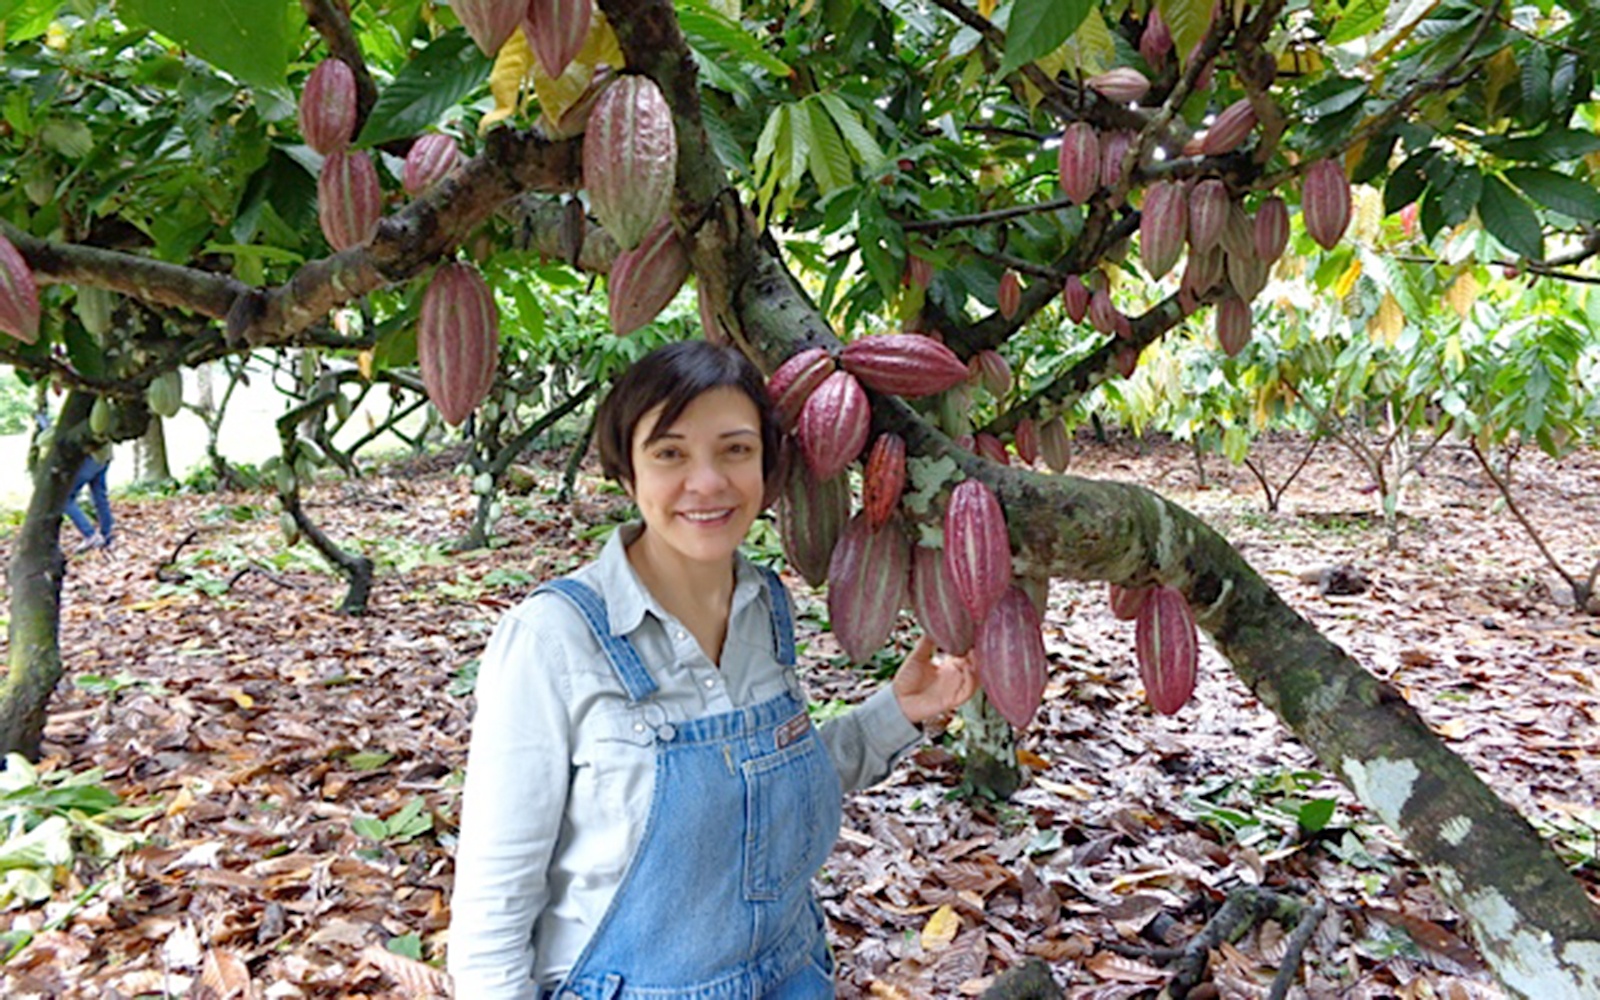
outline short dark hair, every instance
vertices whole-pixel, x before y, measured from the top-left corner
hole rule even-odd
[[[631,485],[635,479],[631,447],[638,422],[656,406],[664,407],[645,444],[655,441],[666,433],[695,398],[714,389],[729,387],[743,392],[755,404],[759,417],[764,481],[771,487],[782,468],[782,434],[760,370],[737,349],[700,340],[673,342],[656,348],[628,368],[615,381],[596,413],[595,436],[604,475],[622,484]]]

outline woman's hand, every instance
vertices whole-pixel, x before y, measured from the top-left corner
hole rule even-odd
[[[974,694],[978,686],[977,672],[966,656],[942,655],[935,659],[935,642],[924,634],[893,677],[892,686],[901,709],[912,723],[919,724],[942,715],[958,707]]]

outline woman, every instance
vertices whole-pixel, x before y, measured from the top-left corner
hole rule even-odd
[[[780,436],[759,372],[735,350],[696,341],[665,345],[621,375],[597,414],[596,437],[604,471],[633,497],[643,522],[619,527],[595,562],[540,589],[499,623],[480,664],[452,906],[449,964],[460,998],[802,998],[832,997],[832,964],[809,879],[823,864],[838,834],[841,792],[875,782],[919,735],[914,725],[945,713],[973,694],[976,676],[964,659],[934,660],[932,643],[922,639],[889,686],[819,732],[810,725],[797,675],[788,596],[778,578],[736,552],[776,481]]]

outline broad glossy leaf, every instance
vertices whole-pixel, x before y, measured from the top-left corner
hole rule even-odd
[[[220,69],[248,83],[269,88],[284,88],[291,46],[289,13],[299,6],[255,0],[120,0],[116,7],[123,16],[152,27]]]
[[[1327,45],[1340,45],[1366,35],[1383,27],[1389,6],[1389,0],[1350,0],[1342,15],[1327,38]]]
[[[1600,218],[1600,191],[1576,178],[1550,170],[1531,168],[1518,168],[1505,171],[1505,178],[1535,202],[1582,222],[1592,222]]]
[[[383,89],[357,140],[358,145],[371,146],[420,133],[439,122],[446,113],[487,79],[492,66],[463,30],[442,36],[410,61],[397,77]]]
[[[1528,204],[1500,178],[1492,176],[1485,178],[1478,206],[1479,215],[1486,229],[1503,245],[1515,253],[1535,260],[1543,258],[1542,229],[1538,216]]]
[[[1005,76],[1022,66],[1049,54],[1068,39],[1087,15],[1092,5],[1090,0],[1015,0],[1006,31],[1006,47],[998,75]]]
[[[729,56],[758,66],[775,76],[785,77],[792,71],[788,65],[764,49],[741,25],[702,0],[680,0],[675,5],[679,25],[691,47],[709,57]]]

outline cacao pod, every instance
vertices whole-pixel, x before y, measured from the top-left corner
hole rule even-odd
[[[777,516],[781,543],[788,563],[812,586],[817,587],[826,582],[833,551],[851,514],[849,482],[844,476],[820,481],[803,461],[792,464],[778,509]]]
[[[1014,729],[1023,729],[1031,722],[1041,704],[1048,677],[1048,661],[1043,641],[1041,619],[1027,594],[1019,587],[1008,585],[990,615],[977,620],[972,658],[980,682],[989,701]]]
[[[33,344],[37,340],[40,322],[40,307],[37,285],[30,267],[20,252],[4,235],[0,233],[0,331],[24,343]]]
[[[970,615],[958,594],[941,550],[918,545],[913,552],[911,575],[911,604],[916,619],[939,648],[954,655],[965,655],[973,646],[974,626]]]
[[[983,621],[1009,585],[1012,576],[1010,547],[1006,522],[998,500],[985,484],[975,479],[967,479],[958,484],[951,492],[944,518],[945,559],[958,594],[975,623]]]
[[[972,366],[976,368],[978,376],[986,390],[997,400],[1002,399],[1011,389],[1013,380],[1010,365],[997,351],[985,349],[978,352],[973,358]]]
[[[1327,159],[1313,164],[1306,170],[1302,186],[1302,211],[1307,232],[1324,249],[1331,249],[1338,244],[1350,222],[1351,214],[1351,192],[1349,182],[1337,160]]]
[[[1175,713],[1191,698],[1197,682],[1198,639],[1191,611],[1182,593],[1174,588],[1156,586],[1148,596],[1136,618],[1136,656],[1147,699],[1156,712],[1169,715]]]
[[[79,287],[75,302],[75,311],[85,330],[98,340],[110,332],[116,303],[114,294],[106,289],[90,286]]]
[[[1254,222],[1241,203],[1235,201],[1230,203],[1227,218],[1218,243],[1227,254],[1243,258],[1254,256]]]
[[[1115,313],[1114,322],[1114,331],[1117,337],[1127,340],[1131,340],[1133,336],[1130,317],[1120,312]]]
[[[1092,293],[1088,313],[1090,322],[1094,329],[1101,333],[1112,334],[1116,332],[1118,312],[1113,303],[1108,292],[1103,289],[1098,289]]]
[[[1121,181],[1123,172],[1123,160],[1132,144],[1135,135],[1123,130],[1117,130],[1108,134],[1101,142],[1100,185],[1109,189],[1114,187]]]
[[[483,53],[492,61],[521,22],[528,10],[528,0],[452,0],[452,10]]]
[[[1196,253],[1204,253],[1218,244],[1228,218],[1229,202],[1227,190],[1223,181],[1211,177],[1196,184],[1190,197],[1188,217],[1188,235],[1190,248]]]
[[[1123,378],[1131,378],[1137,367],[1140,351],[1130,345],[1119,345],[1114,353],[1113,360],[1114,367]]]
[[[152,412],[163,418],[175,417],[182,405],[182,377],[178,371],[168,371],[157,375],[146,388],[146,402]]]
[[[529,44],[546,75],[552,80],[559,79],[570,63],[580,52],[589,34],[592,19],[591,0],[528,0],[523,25]]]
[[[698,312],[704,338],[710,343],[720,345],[728,345],[729,339],[716,313],[712,295],[706,282],[697,279],[696,290]]]
[[[298,108],[298,118],[301,132],[307,144],[323,156],[345,149],[353,138],[357,117],[357,87],[354,74],[349,65],[337,58],[328,58],[320,62],[309,75],[303,88]]]
[[[1216,333],[1220,346],[1229,357],[1236,356],[1250,341],[1252,317],[1249,304],[1236,296],[1228,296],[1218,303],[1215,318]]]
[[[1254,299],[1265,286],[1270,273],[1269,265],[1252,255],[1244,257],[1236,257],[1230,254],[1226,254],[1226,268],[1230,285],[1237,294],[1247,302]]]
[[[1193,298],[1197,299],[1203,296],[1223,279],[1225,253],[1219,246],[1204,251],[1192,250],[1188,256],[1184,273],[1180,283],[1180,289],[1188,291]]]
[[[999,280],[997,291],[997,305],[1002,317],[1008,320],[1015,316],[1020,306],[1021,292],[1020,280],[1015,272],[1008,269]]]
[[[930,287],[933,277],[933,269],[930,261],[911,253],[908,257],[904,278],[906,284],[922,289]]]
[[[1152,69],[1158,71],[1164,66],[1166,57],[1173,50],[1173,40],[1168,26],[1156,6],[1152,4],[1145,24],[1140,36],[1139,49],[1141,55]]]
[[[1086,82],[1087,86],[1110,101],[1120,104],[1133,104],[1142,99],[1150,88],[1150,81],[1139,71],[1130,67],[1118,67],[1089,78]]]
[[[1084,322],[1090,302],[1090,292],[1079,275],[1074,274],[1068,276],[1064,284],[1062,295],[1064,307],[1070,319],[1075,323]]]
[[[906,443],[899,434],[887,432],[879,435],[870,451],[863,475],[863,511],[872,530],[879,530],[887,524],[899,504],[906,478]]]
[[[833,552],[828,572],[828,603],[832,633],[853,663],[864,663],[888,640],[901,607],[907,603],[911,554],[910,542],[896,519],[880,530],[872,530],[863,511],[852,516]]]
[[[375,235],[382,211],[382,196],[377,173],[368,154],[363,151],[337,151],[326,156],[318,183],[318,214],[321,228],[330,246],[337,252],[365,244]]]
[[[782,363],[768,380],[767,391],[784,429],[792,431],[806,400],[814,389],[837,370],[832,358],[824,348],[810,348],[796,353]]]
[[[1111,583],[1108,587],[1108,598],[1111,612],[1116,619],[1126,621],[1135,620],[1153,589],[1149,587],[1123,587]]]
[[[1269,266],[1280,258],[1286,248],[1290,233],[1290,225],[1287,207],[1282,198],[1272,196],[1264,200],[1258,208],[1254,219],[1253,240],[1256,257]]]
[[[844,371],[834,371],[805,400],[798,421],[797,432],[806,461],[817,478],[827,480],[839,475],[856,459],[865,444],[870,426],[870,404],[861,386],[854,376]]]
[[[670,109],[656,84],[646,76],[628,75],[613,82],[596,101],[590,116],[583,145],[583,180],[594,215],[623,251],[636,247],[670,208],[677,160],[676,132]]]
[[[987,432],[978,432],[974,438],[974,450],[976,454],[998,464],[1009,465],[1009,456],[1005,447],[998,437]]]
[[[1081,204],[1087,201],[1097,188],[1099,180],[1100,146],[1097,134],[1090,124],[1080,121],[1069,125],[1065,130],[1058,152],[1058,175],[1064,196],[1074,204]]]
[[[1039,457],[1040,440],[1037,425],[1033,419],[1024,417],[1019,420],[1013,432],[1016,452],[1023,463],[1028,466],[1034,465]]]
[[[1151,184],[1146,193],[1140,220],[1141,254],[1145,268],[1152,278],[1159,279],[1173,267],[1182,251],[1188,224],[1188,205],[1185,191],[1181,185],[1166,180]]]
[[[117,421],[118,415],[115,403],[106,397],[96,397],[91,409],[88,422],[91,433],[98,437],[108,436]]]
[[[416,196],[447,176],[460,165],[462,157],[455,139],[444,134],[430,133],[418,137],[409,150],[402,169],[402,186],[407,195]]]
[[[627,335],[652,321],[673,299],[687,278],[690,270],[690,261],[669,219],[664,218],[637,247],[617,255],[607,279],[609,318],[613,332],[619,336]]]
[[[968,368],[942,343],[921,334],[887,333],[864,336],[844,346],[838,364],[874,390],[909,397],[925,396],[951,389],[965,381],[969,375]]]
[[[437,268],[422,298],[417,331],[418,358],[426,394],[449,426],[459,426],[492,389],[498,358],[498,312],[492,293],[476,269],[464,263],[448,262]]]
[[[1217,156],[1229,153],[1238,148],[1256,127],[1258,118],[1248,98],[1241,98],[1217,115],[1201,142],[1201,153],[1206,156]]]
[[[1056,473],[1063,473],[1070,463],[1071,446],[1070,439],[1063,419],[1058,416],[1046,422],[1040,432],[1040,453],[1047,466]]]
[[[936,410],[940,428],[947,435],[953,438],[958,438],[964,435],[970,439],[972,403],[971,393],[967,386],[963,384],[938,394]]]
[[[959,435],[955,439],[955,443],[957,447],[970,453],[975,453],[975,438],[973,434],[969,433],[964,433]]]

